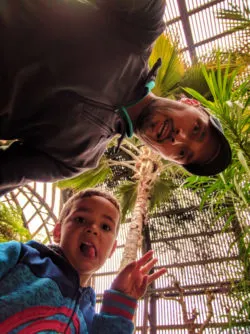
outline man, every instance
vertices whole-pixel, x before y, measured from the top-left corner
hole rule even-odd
[[[108,143],[115,135],[120,134],[120,141],[126,135],[131,136],[134,131],[148,145],[159,152],[167,159],[175,161],[194,173],[200,175],[213,175],[225,169],[232,159],[229,145],[222,133],[219,123],[202,109],[166,99],[159,98],[150,93],[151,84],[155,77],[159,62],[149,71],[147,65],[153,42],[164,30],[163,16],[165,5],[164,0],[97,0],[95,6],[78,1],[57,0],[13,0],[1,2],[0,11],[0,40],[2,45],[0,59],[0,139],[16,140],[9,148],[0,152],[0,195],[33,180],[47,182],[72,177],[88,169],[96,166]]]

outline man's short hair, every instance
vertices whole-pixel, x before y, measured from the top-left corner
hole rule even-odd
[[[77,193],[70,197],[64,205],[60,213],[59,217],[59,221],[61,224],[69,213],[72,206],[74,202],[80,199],[93,197],[94,196],[102,197],[106,199],[113,204],[113,205],[117,210],[119,214],[119,221],[118,221],[116,233],[118,233],[120,224],[121,216],[121,212],[120,205],[118,201],[113,195],[108,192],[97,189],[90,188],[81,191]]]

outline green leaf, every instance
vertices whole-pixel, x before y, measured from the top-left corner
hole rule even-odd
[[[24,223],[22,217],[22,212],[20,208],[19,207],[9,206],[2,202],[0,202],[0,242],[4,242],[12,240],[16,240],[22,242],[23,242],[27,241],[31,239],[31,236],[27,228],[24,227]]]
[[[121,209],[122,215],[122,222],[124,222],[127,214],[132,212],[134,208],[136,202],[137,194],[137,190],[138,182],[124,181],[122,184],[115,189],[115,193],[120,202]]]
[[[238,150],[237,153],[238,158],[241,164],[244,168],[248,175],[248,179],[250,176],[250,169],[244,156],[243,152],[240,150]]]
[[[183,76],[185,72],[185,65],[180,56],[178,49],[177,42],[172,42],[169,36],[164,33],[157,39],[155,43],[151,54],[149,60],[149,66],[150,68],[154,65],[158,58],[162,58],[162,66],[159,68],[155,83],[157,83],[153,91],[156,95],[164,97],[165,96],[169,96],[171,92],[178,84]]]
[[[62,189],[68,188],[73,189],[79,191],[87,188],[91,188],[101,184],[109,178],[112,174],[112,172],[108,164],[108,162],[104,157],[97,168],[89,170],[83,173],[78,176],[73,178],[60,181],[56,183],[57,186]]]
[[[177,187],[173,182],[171,178],[166,178],[166,176],[165,175],[161,175],[156,181],[152,188],[151,192],[150,193],[150,197],[149,212],[153,212],[156,208],[160,207],[160,205],[169,201],[169,199],[173,192]]]

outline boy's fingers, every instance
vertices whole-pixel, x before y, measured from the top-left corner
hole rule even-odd
[[[141,268],[140,270],[142,274],[146,274],[147,273],[151,270],[158,260],[159,259],[153,258],[155,259],[152,259]]]
[[[152,258],[153,252],[151,249],[150,251],[149,251],[140,258],[137,262],[137,266],[141,266],[140,267],[147,263],[149,260],[150,259]]]
[[[149,276],[148,280],[148,284],[152,283],[152,282],[167,272],[166,268],[163,268],[159,270]]]
[[[145,289],[146,290],[149,283],[148,280],[149,282],[149,276],[147,275],[146,274],[143,278],[143,280],[141,286],[141,292],[142,290],[144,294]]]
[[[132,272],[135,267],[136,267],[137,263],[138,262],[134,261],[132,262],[125,267],[119,274],[118,276],[121,278],[121,277],[126,276]]]

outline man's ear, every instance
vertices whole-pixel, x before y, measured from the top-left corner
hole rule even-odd
[[[110,253],[109,257],[110,259],[113,254],[117,246],[117,241],[116,239]]]
[[[53,233],[53,238],[56,243],[60,243],[61,233],[61,223],[57,222],[54,228]]]

